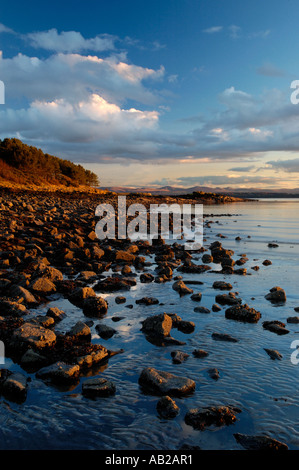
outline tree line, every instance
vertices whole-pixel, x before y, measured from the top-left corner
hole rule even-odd
[[[24,173],[26,180],[31,179],[33,183],[39,180],[52,184],[78,185],[99,186],[98,176],[91,171],[84,168],[79,164],[74,164],[73,162],[50,155],[35,147],[24,144],[21,140],[14,138],[6,138],[0,141],[0,164],[2,160],[0,167],[0,171],[2,168],[2,177],[5,177],[5,169],[7,175],[9,174],[8,167],[16,169],[18,174]]]

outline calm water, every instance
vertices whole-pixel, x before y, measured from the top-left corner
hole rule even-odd
[[[116,294],[105,296],[109,303],[108,315],[102,320],[95,320],[95,325],[101,321],[117,329],[118,334],[106,341],[97,336],[93,327],[93,342],[100,343],[112,350],[124,349],[124,353],[111,358],[107,366],[101,368],[95,373],[116,382],[117,392],[114,397],[92,400],[84,398],[81,393],[82,383],[88,377],[84,377],[71,389],[61,389],[45,384],[31,375],[26,403],[19,405],[1,399],[0,449],[7,449],[177,449],[184,443],[199,446],[203,449],[240,449],[232,434],[239,432],[249,434],[265,434],[283,441],[292,449],[299,449],[299,406],[298,402],[299,366],[291,363],[291,342],[299,337],[299,325],[288,324],[289,334],[281,336],[263,329],[262,322],[266,320],[279,320],[285,322],[288,317],[297,315],[293,309],[299,305],[299,200],[263,200],[259,202],[239,203],[204,207],[205,214],[220,215],[206,218],[213,223],[204,232],[205,246],[219,239],[225,248],[234,249],[236,259],[243,253],[250,259],[246,262],[247,276],[211,274],[183,274],[184,280],[201,280],[203,286],[193,286],[194,292],[202,292],[202,302],[198,304],[186,296],[181,298],[172,288],[172,281],[165,284],[140,284],[124,295],[128,298],[126,304],[117,305],[114,300]],[[156,408],[158,397],[141,393],[138,383],[139,373],[148,366],[191,378],[196,381],[196,392],[190,396],[176,400],[181,412],[174,420],[163,420],[157,415]],[[140,322],[148,316],[162,312],[179,314],[184,320],[194,321],[196,325],[194,334],[184,334],[172,329],[172,336],[186,342],[185,346],[158,347],[148,343],[140,330]],[[263,314],[258,324],[241,323],[225,319],[225,307],[218,313],[203,314],[194,312],[194,307],[200,305],[211,308],[219,291],[212,289],[214,280],[225,280],[233,284],[232,292],[238,292],[243,301]],[[224,404],[236,405],[242,409],[235,424],[221,429],[209,429],[203,432],[197,431],[184,423],[185,413],[191,408]],[[62,308],[68,314],[56,329],[66,332],[77,320],[85,320],[82,312],[67,301],[54,297],[50,305]],[[263,297],[276,285],[286,289],[287,301],[284,306],[274,306]],[[212,332],[228,333],[239,339],[238,343],[215,342],[211,337]],[[191,354],[184,364],[172,364],[171,351],[179,349]],[[144,296],[157,297],[162,305],[146,306],[135,305],[135,300]],[[272,361],[263,348],[277,349],[283,356],[281,361]],[[191,353],[196,347],[209,351],[209,356],[203,359],[194,358]],[[207,371],[215,366],[221,375],[218,381],[211,379]],[[20,368],[7,359],[4,367],[15,370]],[[114,315],[124,316],[117,324],[111,320]],[[279,248],[268,248],[268,242],[278,242]],[[262,265],[264,259],[271,259],[272,265],[267,267]],[[260,265],[259,271],[251,270],[254,265]],[[49,304],[38,310],[45,313]],[[125,307],[129,304],[134,304],[133,310]],[[200,255],[196,255],[197,261],[201,265]],[[228,238],[217,238],[219,233]],[[242,241],[234,240],[239,235]]]

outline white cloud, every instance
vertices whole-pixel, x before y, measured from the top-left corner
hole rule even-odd
[[[79,144],[87,144],[85,149],[87,153],[86,159],[90,161],[98,161],[102,156],[114,154],[116,147],[122,148],[122,154],[143,152],[144,148],[151,146],[151,132],[157,128],[159,113],[155,111],[141,111],[135,108],[125,109],[107,101],[97,94],[92,94],[86,101],[82,101],[72,104],[64,99],[55,100],[51,102],[41,101],[34,101],[28,109],[14,110],[10,109],[0,112],[1,128],[1,137],[12,134],[17,128],[20,138],[27,140],[34,140],[43,142],[50,145],[62,143]]]
[[[15,34],[15,32],[10,28],[1,23],[0,24],[0,33],[4,33]]]
[[[113,56],[103,59],[97,56],[74,54],[55,54],[43,60],[37,57],[30,57],[20,53],[12,58],[5,58],[0,54],[1,79],[7,84],[6,91],[6,101],[9,106],[11,101],[25,98],[30,102],[37,100],[44,100],[49,101],[62,98],[74,103],[79,99],[84,99],[91,93],[98,93],[110,102],[122,103],[129,99],[144,104],[152,104],[157,102],[157,95],[144,85],[145,80],[157,81],[162,79],[165,72],[163,67],[157,70],[126,63],[120,56]]]
[[[236,25],[231,25],[230,27],[229,25],[230,37],[233,37],[231,38],[236,39],[240,37],[241,29],[242,28]]]
[[[79,32],[73,31],[63,31],[60,33],[55,29],[49,29],[51,30],[32,33],[27,34],[26,38],[30,41],[31,45],[36,48],[40,48],[51,51],[67,53],[74,52],[79,52],[87,50],[100,52],[105,51],[110,51],[115,49],[115,42],[117,39],[115,36],[104,34],[86,40]]]
[[[223,30],[223,26],[214,26],[203,30],[204,33],[212,34],[217,33]]]

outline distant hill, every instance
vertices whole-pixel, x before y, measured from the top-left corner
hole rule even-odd
[[[53,185],[69,187],[88,186],[98,187],[99,183],[97,175],[90,171],[85,169],[80,165],[71,162],[45,153],[40,149],[24,144],[21,140],[13,138],[6,138],[0,142],[0,185],[7,183],[30,186],[31,185],[39,186],[48,185]]]
[[[250,198],[294,198],[299,197],[299,188],[270,190],[268,189],[242,188],[233,188],[229,187],[223,188],[217,187],[215,188],[203,186],[196,186],[185,188],[172,186],[154,187],[126,187],[115,186],[111,187],[106,187],[102,189],[119,193],[149,193],[153,195],[166,195],[170,196],[191,194],[196,193],[220,194],[233,197]]]

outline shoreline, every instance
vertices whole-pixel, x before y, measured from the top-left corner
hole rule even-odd
[[[216,274],[224,278],[227,274],[246,277],[245,254],[235,264],[232,251],[225,248],[215,237],[208,246],[190,252],[178,243],[170,245],[159,239],[150,244],[146,241],[116,240],[98,240],[94,231],[96,222],[92,205],[100,203],[99,194],[71,193],[69,198],[55,194],[8,191],[0,194],[1,231],[0,236],[0,339],[5,347],[5,354],[20,368],[21,372],[8,369],[4,366],[0,371],[0,395],[13,403],[26,403],[27,397],[40,381],[69,390],[81,386],[79,393],[86,400],[98,398],[113,399],[118,385],[117,381],[103,378],[99,368],[109,366],[111,359],[126,352],[121,348],[109,347],[105,341],[117,335],[117,329],[104,322],[112,306],[105,296],[113,294],[117,305],[125,304],[127,295],[138,286],[155,286],[162,291],[167,284],[179,298],[189,297],[195,306],[194,311],[200,314],[210,313],[200,305],[201,295],[196,289],[203,283],[197,279],[192,279],[193,275],[215,272],[210,265],[212,261],[221,268]],[[173,364],[182,364],[187,357],[182,348],[188,335],[192,336],[198,324],[188,319],[188,313],[165,313],[158,299],[149,295],[136,299],[136,306],[156,309],[139,325],[141,340],[157,348],[172,347]],[[190,376],[182,380],[182,373],[177,375],[148,366],[146,362],[138,380],[141,394],[157,396],[157,407],[161,416],[169,420],[177,415],[177,397],[180,401],[194,393],[196,384]],[[233,293],[222,293],[232,288],[231,284],[217,281],[212,287],[216,295],[213,313],[220,310],[229,302],[232,317],[244,316],[249,323],[260,321],[259,311],[245,307],[239,310],[240,299]],[[240,410],[216,404],[205,411],[206,415],[196,415],[190,411],[186,412],[185,423],[196,428],[211,419],[215,426],[234,423]],[[61,309],[60,300],[66,300],[81,312],[79,321],[72,321],[72,314]],[[215,331],[211,337],[217,341],[238,342],[233,335],[220,335]],[[205,357],[206,350],[196,348],[191,352],[195,358]],[[107,202],[116,202],[118,195],[104,195],[100,196]],[[217,380],[219,371],[214,369],[210,371],[211,378]],[[153,197],[143,196],[142,204],[153,202]],[[60,326],[66,320],[69,328],[61,333]],[[128,203],[135,202],[139,195],[129,196]],[[122,317],[116,313],[112,320],[118,323]],[[100,339],[98,343],[92,340],[95,331]],[[129,312],[134,312],[134,304],[128,304]],[[161,395],[165,398],[171,395],[171,399],[158,400]],[[177,338],[177,332],[185,338]]]

